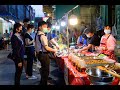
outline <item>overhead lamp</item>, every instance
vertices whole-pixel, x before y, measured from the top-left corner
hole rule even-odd
[[[15,24],[15,21],[11,20],[8,20],[13,24]]]
[[[31,21],[31,23],[34,23],[34,21]]]
[[[49,17],[50,15],[48,12],[47,16]]]
[[[78,20],[76,16],[75,15],[71,15],[69,21],[70,25],[76,25],[78,22]]]

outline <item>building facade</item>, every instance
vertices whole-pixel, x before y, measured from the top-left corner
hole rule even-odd
[[[13,22],[20,22],[18,21],[23,21],[24,18],[29,18],[31,21],[35,19],[35,12],[33,8],[29,5],[0,5],[0,19],[1,17],[0,21],[0,25],[1,29],[0,27],[0,32],[2,35],[5,31],[6,28],[8,31],[9,33],[12,27],[13,29],[13,24],[14,24]],[[14,21],[12,22],[10,22],[12,21]]]

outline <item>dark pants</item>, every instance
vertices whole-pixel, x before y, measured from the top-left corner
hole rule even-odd
[[[48,76],[49,76],[50,65],[50,61],[49,57],[47,53],[41,54],[43,53],[40,53],[36,56],[38,56],[38,59],[41,63],[40,73],[41,75],[40,85],[47,85]]]
[[[34,55],[34,47],[32,46],[30,47],[26,47],[27,60],[27,66],[26,73],[29,75],[27,76],[32,76],[33,69],[33,65]]]
[[[20,85],[20,80],[23,68],[23,61],[22,63],[22,67],[20,67],[18,66],[18,62],[17,61],[19,60],[16,59],[14,60],[15,64],[15,69],[16,69],[15,73],[14,84],[16,85]]]
[[[37,59],[35,53],[35,47],[34,49],[34,62],[37,62]]]

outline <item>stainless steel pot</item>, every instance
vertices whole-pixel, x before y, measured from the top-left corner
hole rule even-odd
[[[90,67],[92,68],[88,68],[87,67],[86,72],[88,75],[90,82],[95,85],[110,85],[114,79],[114,75],[113,77],[112,75],[101,70],[95,67]],[[114,70],[114,72],[115,72],[115,71]]]

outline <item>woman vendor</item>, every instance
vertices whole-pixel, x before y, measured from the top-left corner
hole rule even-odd
[[[88,46],[84,47],[77,52],[87,51],[86,50],[90,52],[93,52],[95,50],[95,46],[99,46],[100,44],[100,38],[95,34],[93,30],[89,28],[88,30],[88,27],[85,31],[85,33],[87,37],[87,45]]]
[[[101,51],[99,52],[106,55],[111,59],[116,60],[116,58],[114,52],[116,44],[116,40],[112,34],[111,35],[112,30],[111,32],[111,27],[107,25],[107,26],[104,27],[104,31],[105,35],[103,35],[100,42],[100,46],[95,48],[96,50]]]

